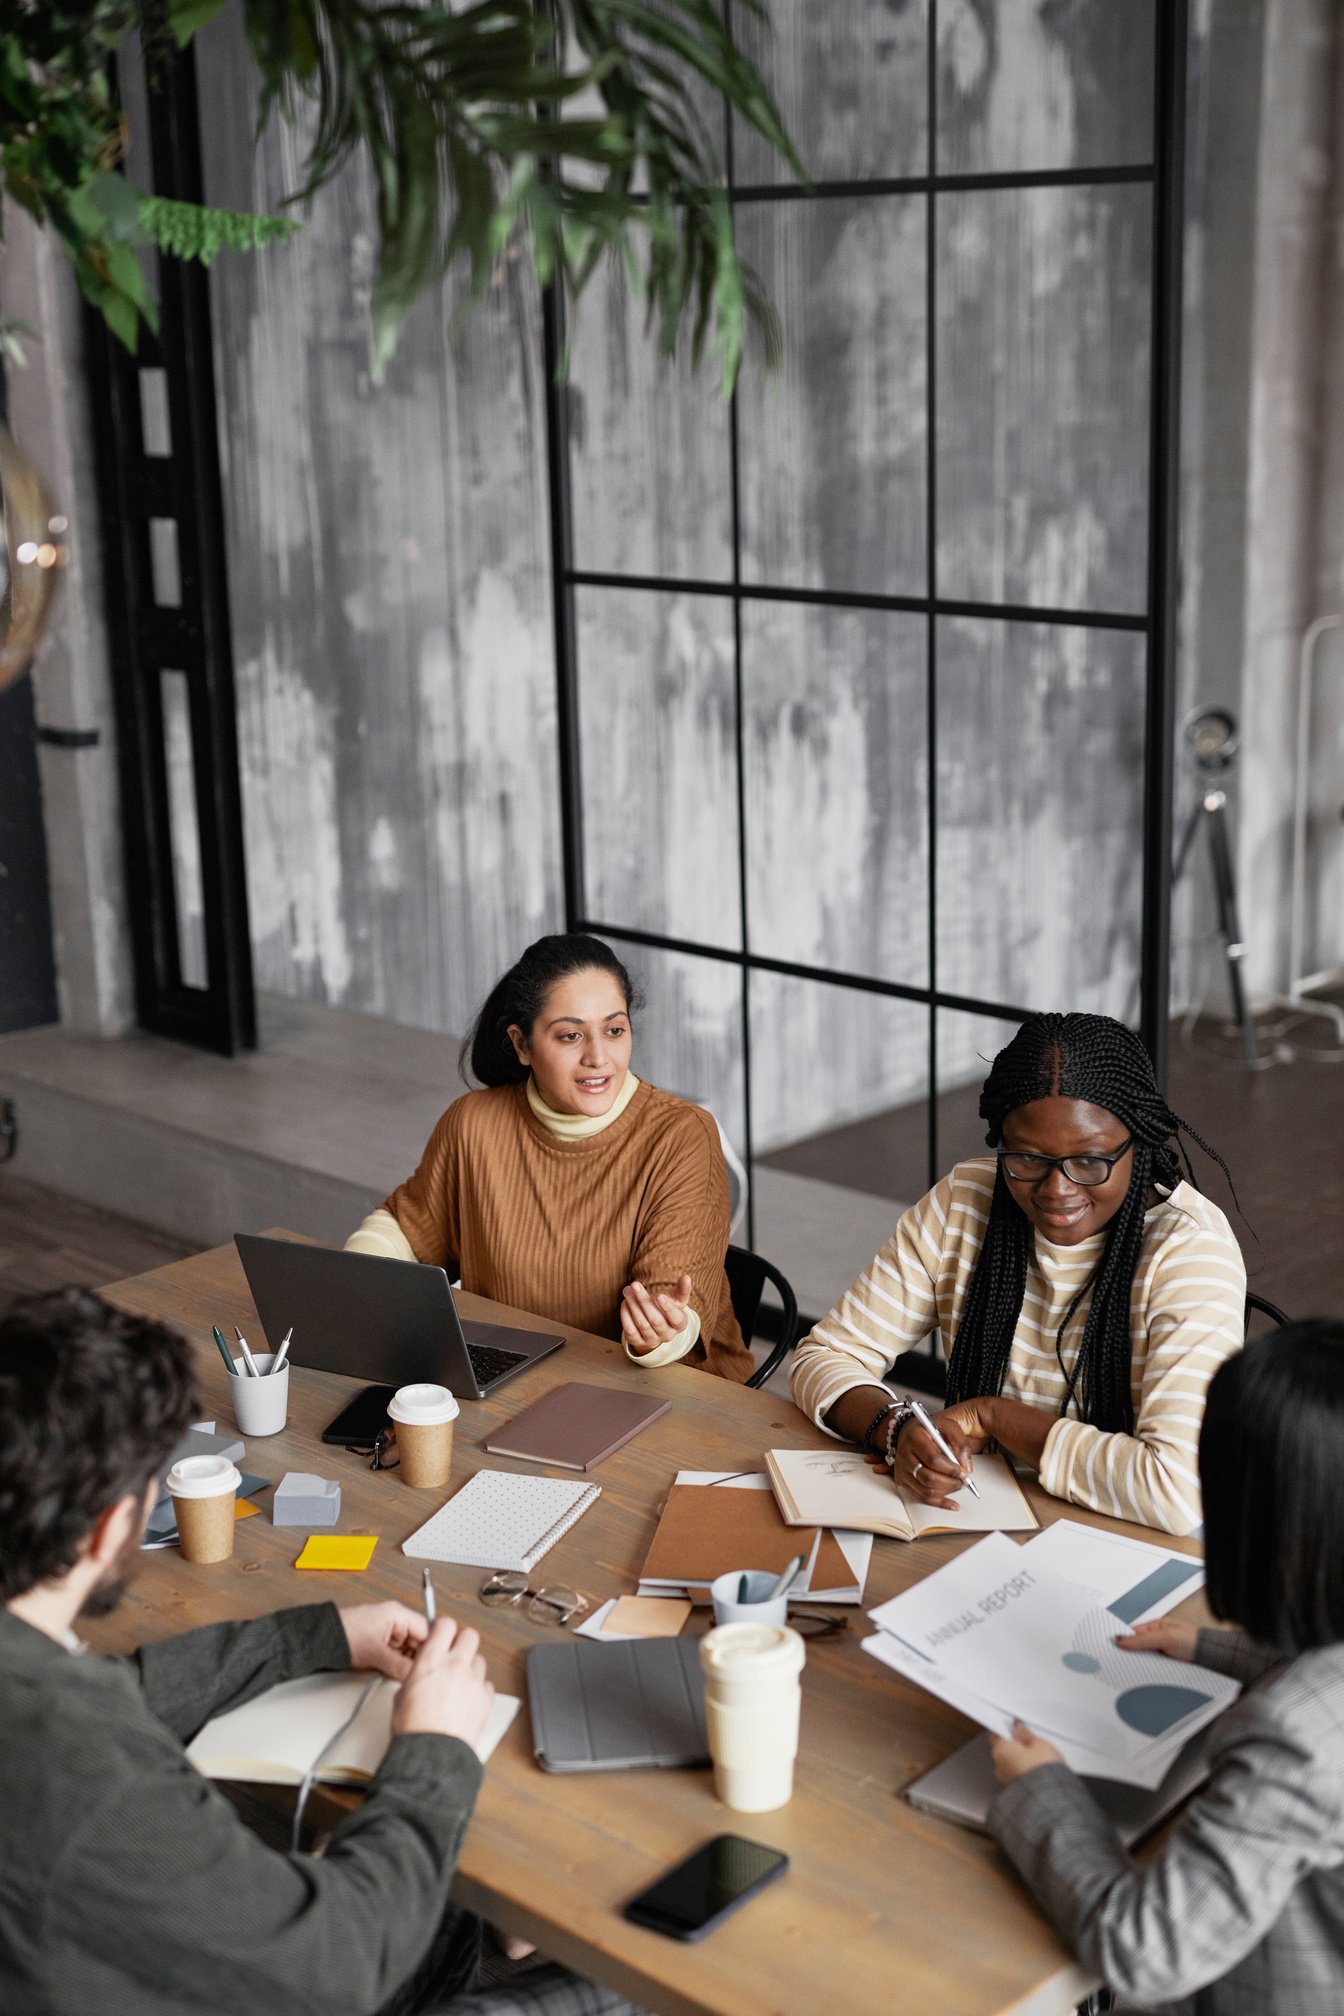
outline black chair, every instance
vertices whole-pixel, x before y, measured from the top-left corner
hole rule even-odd
[[[770,1262],[750,1251],[730,1245],[727,1250],[725,1264],[732,1304],[745,1342],[751,1342],[766,1283],[773,1284],[782,1304],[778,1338],[768,1356],[746,1383],[753,1388],[760,1388],[786,1357],[796,1342],[799,1325],[797,1301],[791,1285],[781,1271]]]
[[[1292,1320],[1278,1307],[1266,1299],[1248,1292],[1245,1299],[1245,1326],[1248,1333],[1252,1315],[1257,1313],[1265,1316],[1278,1328],[1286,1327]]]

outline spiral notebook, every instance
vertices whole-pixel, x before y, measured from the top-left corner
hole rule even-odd
[[[479,1472],[403,1544],[402,1553],[411,1557],[482,1568],[529,1571],[601,1495],[600,1485],[485,1469]]]

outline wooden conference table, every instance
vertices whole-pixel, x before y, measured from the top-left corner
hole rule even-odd
[[[1054,2016],[1071,2009],[1090,1986],[987,1838],[915,1812],[901,1790],[974,1732],[960,1716],[859,1651],[866,1609],[915,1583],[965,1543],[952,1539],[876,1543],[864,1601],[841,1637],[809,1644],[794,1799],[778,1813],[736,1816],[715,1802],[708,1770],[550,1776],[534,1763],[525,1707],[491,1761],[454,1884],[459,1902],[660,2016],[767,2016],[767,2012],[917,2011],[924,2016]],[[275,1481],[292,1468],[340,1478],[343,1531],[380,1535],[367,1573],[295,1572],[303,1535],[260,1516],[239,1522],[233,1559],[213,1567],[190,1567],[174,1549],[147,1553],[123,1608],[85,1631],[99,1651],[120,1651],[200,1624],[328,1598],[342,1604],[393,1596],[420,1606],[420,1564],[402,1557],[401,1542],[478,1467],[528,1468],[480,1450],[486,1431],[559,1383],[576,1379],[655,1392],[672,1400],[671,1410],[597,1470],[603,1496],[547,1556],[532,1581],[577,1587],[595,1602],[632,1589],[677,1468],[756,1469],[767,1446],[817,1446],[819,1432],[782,1396],[737,1387],[689,1367],[640,1372],[615,1342],[568,1331],[566,1345],[483,1403],[464,1402],[456,1433],[453,1483],[443,1491],[416,1491],[319,1437],[355,1387],[349,1380],[293,1366],[287,1430],[249,1445],[248,1468]],[[682,1944],[630,1925],[619,1915],[624,1900],[718,1831],[738,1831],[788,1852],[791,1871],[700,1944]],[[195,1342],[206,1413],[233,1427],[226,1374],[210,1340],[211,1323],[259,1337],[261,1328],[231,1244],[104,1289],[111,1303],[172,1322]],[[477,1602],[482,1571],[435,1564],[439,1606],[480,1629],[495,1686],[525,1697],[524,1653],[555,1630]],[[535,1328],[554,1325],[464,1294],[463,1313]],[[1062,1515],[1107,1525],[1030,1488],[1041,1521]]]

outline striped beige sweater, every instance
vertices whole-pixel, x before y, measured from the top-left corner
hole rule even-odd
[[[1074,1418],[1058,1419],[1046,1439],[1039,1480],[1053,1495],[1099,1512],[1184,1535],[1201,1522],[1197,1446],[1207,1385],[1218,1365],[1242,1346],[1246,1268],[1224,1213],[1184,1181],[1148,1210],[1130,1304],[1134,1434],[1106,1433]],[[908,1209],[868,1268],[797,1349],[791,1383],[796,1402],[819,1425],[843,1392],[880,1382],[893,1361],[933,1331],[950,1352],[980,1247],[993,1191],[995,1163],[987,1157],[960,1163],[918,1204]],[[1056,1413],[1065,1396],[1065,1377],[1056,1356],[1056,1334],[1071,1301],[1100,1262],[1106,1232],[1073,1246],[1055,1245],[1036,1233],[1002,1394]],[[1072,1367],[1090,1304],[1085,1294],[1063,1340],[1064,1363]]]

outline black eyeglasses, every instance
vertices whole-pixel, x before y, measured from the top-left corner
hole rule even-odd
[[[1117,1150],[1107,1153],[1093,1153],[1060,1157],[1025,1151],[1014,1151],[999,1147],[996,1157],[1006,1176],[1016,1181],[1034,1184],[1044,1180],[1052,1168],[1059,1168],[1068,1180],[1082,1187],[1097,1186],[1108,1180],[1115,1166],[1132,1147],[1134,1138],[1130,1136]]]

